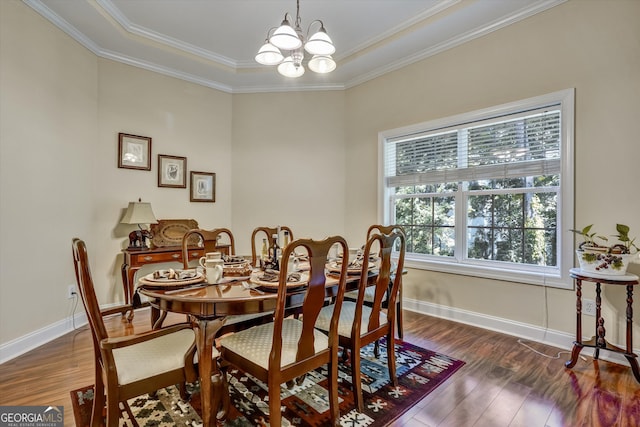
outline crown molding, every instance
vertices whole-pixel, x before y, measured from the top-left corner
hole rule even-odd
[[[229,93],[250,93],[308,91],[343,90],[351,88],[468,42],[515,23],[563,3],[569,0],[547,0],[536,3],[504,17],[455,37],[412,55],[389,63],[368,72],[347,80],[343,83],[279,85],[274,84],[253,86],[240,84],[230,85],[177,70],[103,49],[50,9],[43,0],[22,0],[26,4],[99,57],[112,60]],[[256,65],[249,61],[235,61],[226,57],[133,24],[121,13],[111,0],[93,0],[92,4],[104,12],[128,34],[145,39],[175,50],[180,53],[211,61],[212,65],[226,68],[232,73],[236,73],[240,70],[257,69]],[[446,0],[437,6],[417,15],[410,20],[381,34],[374,39],[369,40],[337,57],[338,62],[380,43],[400,32],[458,4],[462,0]]]

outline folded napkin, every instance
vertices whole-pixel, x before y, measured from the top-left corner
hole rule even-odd
[[[223,255],[222,258],[225,263],[241,263],[247,261],[241,256],[235,256]]]
[[[182,280],[192,279],[197,277],[197,272],[195,269],[187,270],[179,270],[170,269],[166,270],[158,270],[153,273],[153,278],[156,279]]]
[[[258,279],[265,282],[269,282],[273,283],[278,282],[279,278],[279,272],[272,270],[266,270],[262,275],[258,277]],[[290,273],[287,277],[287,282],[300,282],[302,277],[300,273]]]
[[[277,282],[279,279],[279,272],[275,270],[270,269],[266,269],[263,273],[263,274],[258,277],[259,280],[267,282]]]

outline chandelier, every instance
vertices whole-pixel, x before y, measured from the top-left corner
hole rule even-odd
[[[317,73],[328,73],[336,69],[336,64],[331,55],[335,52],[335,48],[323,25],[322,20],[315,20],[309,24],[306,38],[301,28],[301,20],[299,12],[299,0],[297,0],[295,27],[292,27],[289,21],[290,15],[286,13],[280,26],[269,29],[265,43],[259,50],[255,58],[258,63],[265,65],[277,65],[278,72],[284,76],[293,78],[302,76],[305,71],[303,64],[304,50],[312,56],[307,65],[313,71]],[[318,31],[308,38],[312,26],[317,23],[321,24]]]

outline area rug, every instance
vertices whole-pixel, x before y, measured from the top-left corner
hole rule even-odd
[[[339,386],[341,425],[350,427],[371,426],[385,426],[401,415],[432,391],[463,366],[464,362],[400,341],[396,341],[396,362],[399,385],[395,388],[389,381],[386,359],[386,347],[383,339],[378,359],[373,355],[373,344],[361,349],[362,386],[365,403],[364,413],[358,412],[355,407],[351,385],[350,363],[341,364],[339,372]],[[196,427],[201,425],[199,393],[198,384],[188,386],[192,398],[187,402],[181,400],[176,386],[159,390],[153,398],[145,395],[129,400],[127,406],[123,404],[120,426],[142,427],[185,426]],[[289,389],[284,384],[281,389],[283,426],[317,427],[329,425],[329,412],[326,369],[321,368],[307,375],[302,384]],[[268,408],[266,384],[240,371],[230,369],[228,378],[230,398],[232,406],[224,426],[268,426]],[[77,427],[83,427],[89,425],[93,395],[93,385],[70,392]]]

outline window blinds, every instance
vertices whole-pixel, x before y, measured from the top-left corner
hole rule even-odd
[[[560,145],[561,129],[560,104],[550,107],[460,124],[441,129],[434,129],[414,134],[386,139],[385,144],[385,178],[387,187],[394,187],[429,184],[556,174],[560,173]]]

